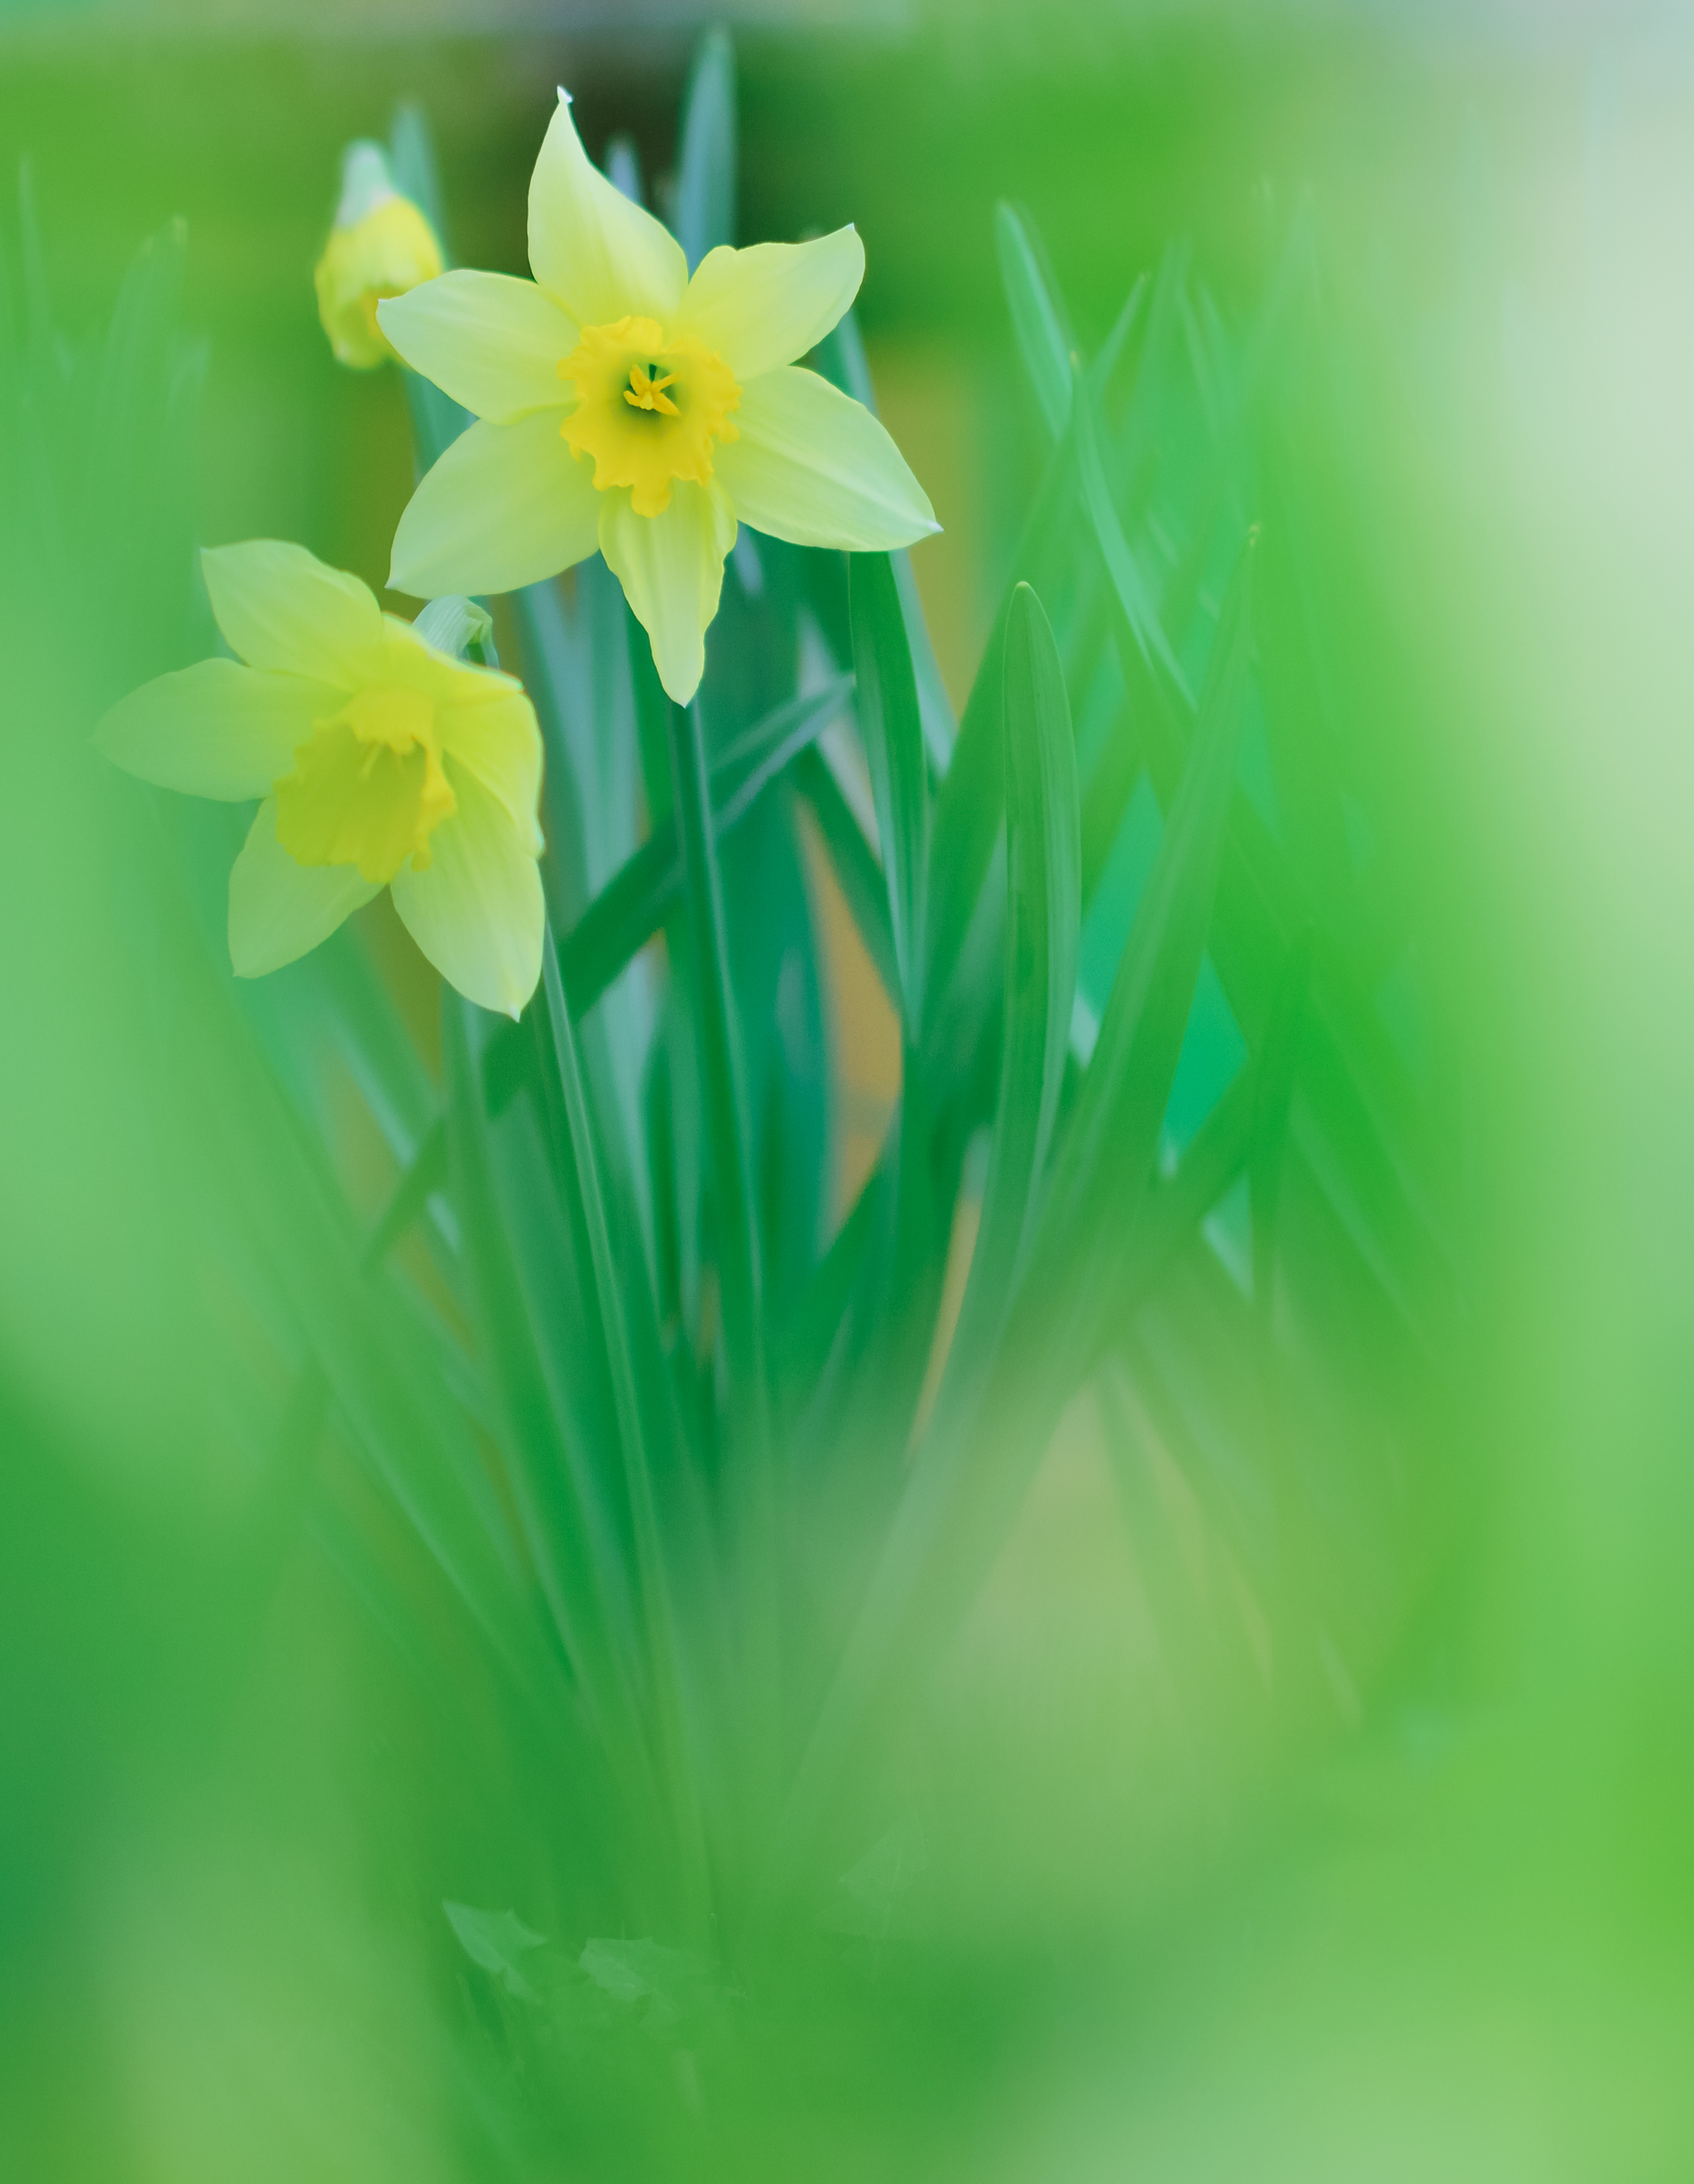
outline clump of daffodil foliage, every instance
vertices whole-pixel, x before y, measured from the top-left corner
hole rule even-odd
[[[115,1366],[62,1374],[110,1446],[178,1452],[170,1496],[138,1518],[135,1464],[55,1471],[88,1519],[86,1557],[26,1596],[77,1599],[145,1529],[161,1575],[119,1602],[108,1712],[82,1694],[126,1852],[100,1838],[101,2010],[164,2064],[128,2103],[155,2176],[484,2180],[1248,2175],[1254,2149],[1224,2117],[1214,2167],[1164,2164],[1158,2128],[1114,2137],[1123,2044],[1164,2041],[1204,2081],[1200,1990],[1213,1963],[1273,1946],[1296,1768],[1338,1825],[1434,1747],[1388,1736],[1343,1780],[1388,1668],[1415,1684],[1414,1613],[1451,1513],[1432,1449],[1457,1316],[1440,1049],[1424,1006],[1415,798],[1383,752],[1424,671],[1359,510],[1377,455],[1372,376],[1322,312],[1312,233],[1293,221],[1251,292],[1221,305],[1184,247],[1123,272],[1114,322],[1074,328],[1029,216],[1002,205],[995,228],[1033,466],[1026,521],[983,546],[995,610],[961,714],[939,675],[906,550],[934,532],[925,454],[880,424],[853,304],[875,272],[851,227],[805,242],[738,232],[733,59],[714,36],[691,71],[666,224],[627,151],[596,167],[561,97],[542,135],[528,201],[531,280],[448,267],[453,226],[415,113],[386,148],[354,146],[316,294],[337,358],[389,373],[414,421],[418,486],[393,513],[393,586],[425,603],[410,623],[298,544],[259,539],[190,554],[186,514],[145,465],[185,430],[178,242],[144,259],[113,326],[110,365],[36,398],[56,340],[20,342],[6,477],[33,481],[15,593],[89,493],[88,449],[120,448],[126,560],[91,532],[75,613],[32,606],[43,662],[98,627],[48,811],[88,812],[66,899],[112,901],[78,1081],[113,1093],[98,1172],[120,1199],[175,1178],[174,1256],[42,1246]],[[143,1745],[212,1794],[134,1791],[125,1758]],[[170,1163],[137,1150],[131,1108],[156,1082]],[[44,1918],[29,1960],[59,1978],[70,1924]],[[43,920],[42,959],[60,983],[73,923]],[[161,1659],[169,1736],[133,1698]],[[42,2148],[79,2104],[42,2095]],[[47,2009],[18,2020],[53,2055]]]

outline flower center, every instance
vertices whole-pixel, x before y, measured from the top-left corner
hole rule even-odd
[[[415,871],[429,867],[429,835],[457,806],[443,768],[432,701],[421,691],[398,684],[377,684],[359,690],[340,713],[315,723],[315,734],[296,749],[294,771],[276,783],[277,839],[296,862],[307,866],[355,864],[366,881],[386,884],[410,857]]]
[[[634,512],[651,517],[668,509],[673,481],[683,479],[705,484],[711,479],[713,443],[732,443],[740,436],[730,416],[741,399],[741,388],[722,359],[692,335],[666,341],[660,326],[649,319],[632,315],[607,325],[584,328],[578,348],[557,365],[558,375],[575,387],[578,405],[562,424],[561,433],[575,454],[593,459],[596,489],[629,488]]]

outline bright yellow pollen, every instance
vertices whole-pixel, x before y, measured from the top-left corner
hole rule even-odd
[[[577,455],[593,459],[596,489],[628,488],[635,513],[653,517],[666,511],[674,481],[710,482],[714,442],[729,443],[740,437],[730,415],[740,403],[741,388],[722,359],[693,335],[666,341],[662,328],[651,319],[631,315],[609,325],[583,328],[580,346],[556,366],[560,377],[575,386],[578,405],[560,426],[562,436]]]
[[[415,871],[428,869],[430,834],[456,810],[456,800],[443,767],[432,700],[421,691],[400,684],[376,684],[358,691],[339,713],[315,723],[315,734],[297,749],[295,769],[276,783],[277,839],[296,862],[306,866],[354,864],[367,882],[386,884],[410,858]]]

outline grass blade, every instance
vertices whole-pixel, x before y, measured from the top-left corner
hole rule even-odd
[[[1004,1025],[996,1127],[978,1238],[937,1413],[937,1440],[944,1448],[960,1404],[976,1391],[991,1359],[1026,1251],[1067,1063],[1078,966],[1080,920],[1080,834],[1073,738],[1063,676],[1050,627],[1034,591],[1021,584],[1013,593],[1004,633],[1001,681],[1008,838]]]
[[[674,821],[668,814],[607,883],[558,944],[560,974],[573,1017],[580,1020],[668,920],[683,899],[683,866]],[[766,788],[829,726],[852,693],[852,678],[843,677],[817,692],[782,705],[736,741],[712,770],[715,828],[721,839],[732,831]],[[521,1083],[522,1034],[515,1026],[501,1026],[490,1041],[491,1106],[499,1113]]]
[[[683,103],[674,227],[692,271],[714,247],[734,243],[737,226],[737,119],[735,57],[728,31],[719,28],[707,31],[696,50]]]
[[[1169,643],[1114,504],[1101,463],[1094,415],[1095,398],[1082,375],[1078,373],[1073,408],[1078,460],[1084,505],[1105,567],[1135,641],[1150,663],[1156,661],[1184,702],[1193,703],[1187,682]]]
[[[907,1041],[916,1046],[921,1030],[923,995],[922,950],[928,863],[929,810],[923,742],[915,675],[892,564],[885,554],[852,556],[850,579],[850,612],[859,718],[869,766],[882,850],[883,866]]]
[[[937,800],[931,855],[932,880],[928,916],[925,988],[933,1011],[940,1007],[946,996],[995,849],[1005,812],[1002,653],[1011,594],[1010,591],[992,628],[962,718],[951,764]]]
[[[1301,1031],[1310,983],[1312,957],[1312,937],[1309,929],[1296,940],[1279,985],[1256,1072],[1249,1161],[1254,1301],[1268,1334],[1272,1325],[1278,1217],[1291,1111],[1296,1084]]]
[[[1068,422],[1072,398],[1072,353],[1060,312],[1045,279],[1037,248],[1021,211],[1003,200],[995,209],[995,237],[1003,282],[1018,348],[1050,432],[1056,440]]]
[[[1113,983],[1094,1056],[1067,1135],[1043,1228],[1041,1258],[1048,1282],[1035,1284],[1036,1294],[1067,1291],[1085,1321],[1111,1290],[1102,1264],[1120,1254],[1151,1169],[1211,921],[1242,724],[1251,646],[1251,572],[1256,534],[1250,535],[1226,604],[1181,790],[1167,814],[1164,834]]]
[[[673,1602],[658,1524],[653,1480],[618,1271],[608,1222],[599,1162],[576,1039],[551,935],[544,943],[543,967],[546,1007],[590,1253],[602,1339],[615,1398],[618,1435],[634,1539],[636,1586],[646,1650],[660,1770],[667,1783],[684,1878],[683,1930],[703,1940],[706,1902],[699,1818],[684,1742]]]
[[[812,813],[837,880],[885,994],[897,1008],[900,1002],[900,985],[882,867],[822,753],[815,748],[803,753],[794,769],[794,785]]]
[[[671,708],[673,808],[678,825],[689,928],[692,978],[710,1148],[725,1340],[733,1398],[749,1433],[757,1468],[768,1462],[760,1240],[752,1170],[746,1090],[736,1023],[721,876],[711,824],[702,724],[698,705]]]

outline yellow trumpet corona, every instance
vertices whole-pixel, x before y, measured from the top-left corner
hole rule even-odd
[[[395,189],[381,147],[361,141],[349,146],[345,155],[341,198],[331,233],[314,274],[320,320],[337,360],[355,369],[372,369],[396,354],[377,320],[378,303],[402,296],[443,272],[443,254],[433,230],[418,206]]]
[[[851,226],[804,244],[715,248],[691,274],[677,240],[589,164],[562,91],[531,181],[528,236],[533,281],[476,271],[450,271],[377,307],[377,321],[402,358],[478,419],[426,474],[400,519],[390,583],[413,595],[507,591],[549,577],[599,549],[649,634],[662,683],[677,702],[692,697],[705,667],[704,636],[719,606],[722,565],[741,522],[795,544],[867,551],[904,547],[939,528],[925,494],[888,434],[867,409],[797,363],[839,321],[863,279],[864,249]]]
[[[538,817],[543,745],[532,706],[513,677],[458,659],[431,641],[432,608],[415,625],[382,613],[369,588],[295,545],[264,540],[205,551],[202,561],[215,616],[238,660],[213,659],[146,683],[109,710],[95,740],[124,769],[165,788],[224,800],[262,800],[230,879],[229,946],[237,974],[259,977],[307,953],[385,886],[421,950],[459,991],[484,1007],[516,1016],[538,982],[543,916]]]

